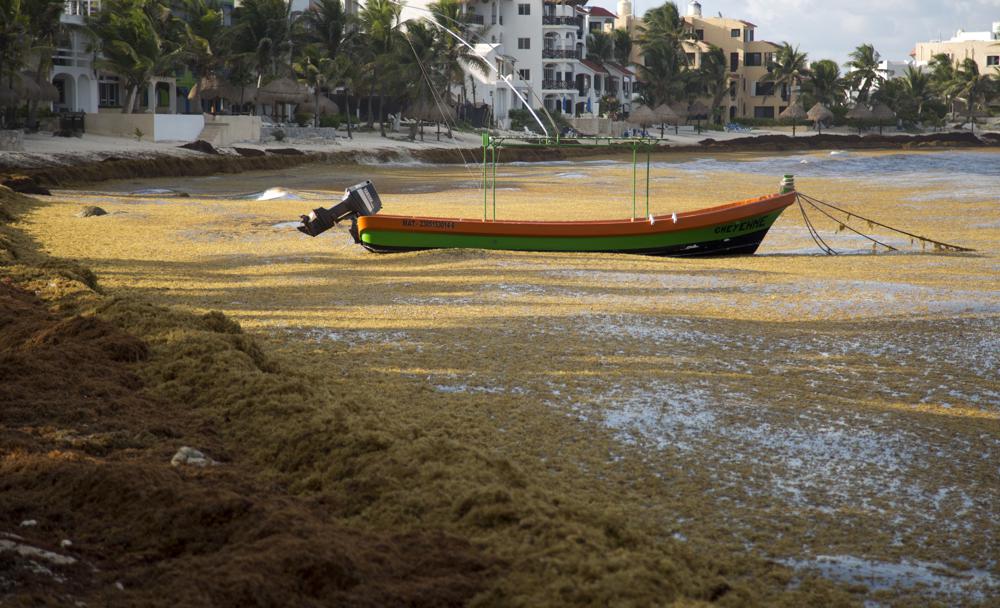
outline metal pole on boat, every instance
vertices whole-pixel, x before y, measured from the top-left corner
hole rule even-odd
[[[493,220],[496,221],[496,174],[497,152],[495,143],[491,148],[492,154],[492,187],[493,209]]]
[[[483,221],[485,222],[487,218],[487,152],[489,137],[488,133],[484,131],[482,140],[483,150],[483,188],[484,202]]]
[[[649,197],[650,175],[650,147],[647,143],[646,149],[647,153],[646,164],[646,192],[645,201],[646,205],[645,212],[645,216],[649,217],[650,213],[649,206]]]
[[[634,139],[632,143],[633,153],[633,172],[632,195],[632,213],[631,218],[635,220],[636,202],[636,190],[637,174],[636,161],[637,145]]]

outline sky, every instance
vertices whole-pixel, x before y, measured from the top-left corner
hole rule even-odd
[[[951,38],[959,28],[968,31],[989,31],[993,21],[1000,21],[1000,0],[701,0],[703,16],[717,16],[720,11],[726,17],[750,21],[757,26],[756,39],[780,43],[786,40],[807,53],[810,60],[831,59],[843,64],[852,50],[862,43],[872,43],[883,58],[898,61],[907,60],[916,42]],[[639,17],[647,10],[662,4],[664,0],[633,0],[634,13]],[[588,6],[601,6],[617,13],[617,0],[589,0]],[[682,13],[686,12],[688,0],[675,0]]]

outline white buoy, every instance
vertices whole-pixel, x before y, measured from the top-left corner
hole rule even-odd
[[[651,225],[651,226],[655,224],[655,219],[653,215],[651,213],[649,216],[649,221]]]
[[[673,212],[671,217],[673,222],[674,223],[676,224],[678,220],[676,212]]]

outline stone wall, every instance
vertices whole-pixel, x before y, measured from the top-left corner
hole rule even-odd
[[[286,139],[314,139],[327,140],[339,137],[337,129],[330,127],[276,127],[268,126],[262,128],[261,136],[263,140],[269,140],[274,139],[274,132],[279,129],[284,132]]]
[[[0,150],[5,151],[23,151],[23,133],[19,130],[0,130]]]

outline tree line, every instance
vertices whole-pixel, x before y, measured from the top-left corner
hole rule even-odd
[[[96,68],[119,76],[125,95],[122,112],[134,112],[140,91],[156,76],[190,74],[198,84],[214,79],[251,90],[286,77],[314,89],[316,96],[337,89],[345,92],[348,118],[356,108],[349,107],[351,97],[366,102],[369,128],[377,120],[384,135],[386,106],[422,106],[445,116],[449,107],[468,98],[469,70],[484,72],[487,64],[452,36],[426,20],[400,21],[402,4],[391,0],[367,0],[355,16],[347,13],[341,0],[318,0],[313,7],[297,15],[286,0],[246,0],[231,13],[231,24],[226,26],[222,4],[217,0],[103,0],[100,10],[87,17],[82,30],[88,34]],[[52,53],[60,36],[65,34],[68,26],[60,23],[64,0],[0,0],[0,79],[13,83],[31,63],[40,77],[50,73]],[[467,38],[472,37],[460,0],[441,0],[428,6],[430,18]],[[195,86],[189,98],[196,110],[202,110],[201,86]]]
[[[1000,95],[1000,72],[983,75],[975,61],[966,58],[956,66],[947,54],[936,54],[924,71],[910,65],[901,77],[885,79],[878,70],[880,57],[873,44],[862,44],[851,52],[843,74],[837,62],[827,59],[809,62],[807,54],[785,41],[774,54],[763,82],[771,82],[788,105],[799,101],[806,109],[819,102],[838,114],[844,114],[851,103],[871,104],[884,103],[905,123],[941,125],[948,114],[954,112],[971,120],[976,113],[988,111],[988,105]],[[730,86],[728,62],[723,50],[713,46],[701,55],[701,65],[692,69],[684,45],[695,41],[675,3],[667,2],[646,12],[635,39],[641,50],[642,61],[636,65],[641,85],[638,101],[650,107],[678,102],[690,103],[697,99],[710,98],[711,116],[721,122],[721,104]]]

